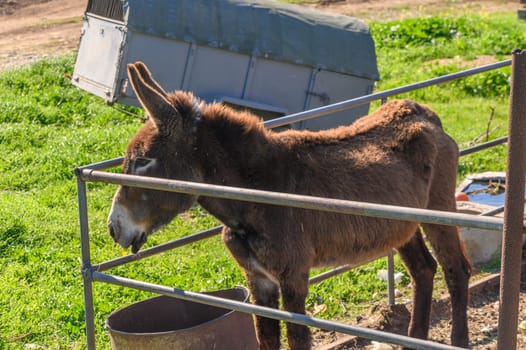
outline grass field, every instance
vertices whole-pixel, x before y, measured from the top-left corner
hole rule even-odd
[[[74,55],[59,59],[43,61],[19,70],[0,72],[0,227],[0,349],[85,349],[79,234],[74,167],[121,156],[128,140],[141,125],[140,109],[118,106],[140,116],[136,118],[105,105],[102,100],[75,89],[63,75],[72,73]],[[450,73],[475,64],[481,56],[495,61],[506,58],[513,49],[525,46],[526,23],[516,20],[516,13],[503,13],[490,17],[477,14],[459,17],[434,17],[382,23],[370,23],[376,44],[381,80],[376,87],[378,91]],[[429,104],[441,117],[447,131],[463,148],[479,137],[483,141],[506,135],[510,70],[507,68],[401,96]],[[115,274],[196,291],[214,290],[244,284],[242,275],[217,237],[113,270]],[[308,301],[309,312],[319,312],[316,316],[340,319],[364,312],[369,303],[386,299],[386,285],[376,277],[376,271],[386,266],[381,260],[312,287]],[[120,256],[123,252],[111,242],[105,223],[115,186],[89,183],[89,206],[92,258],[96,262]],[[101,350],[110,347],[103,326],[104,320],[112,310],[149,296],[147,293],[95,283],[97,341]],[[148,246],[216,225],[217,221],[195,207],[150,239]],[[505,169],[505,146],[460,159],[459,180],[467,173]],[[405,274],[399,287],[403,291],[408,279]],[[397,270],[404,271],[398,263]]]

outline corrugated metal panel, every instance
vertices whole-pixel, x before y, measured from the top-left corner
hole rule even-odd
[[[122,22],[124,21],[124,18],[122,2],[121,0],[89,0],[87,7],[86,12],[101,16],[107,18]]]

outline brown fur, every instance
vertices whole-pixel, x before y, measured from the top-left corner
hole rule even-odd
[[[439,118],[429,108],[407,100],[393,101],[349,126],[318,132],[288,130],[277,133],[266,129],[258,118],[248,113],[235,111],[218,104],[203,104],[189,93],[177,92],[168,95],[158,86],[142,62],[129,66],[130,79],[140,101],[151,117],[129,144],[124,165],[125,172],[215,184],[420,208],[456,211],[454,195],[458,153],[456,143],[443,132]],[[135,252],[144,243],[146,236],[192,205],[196,201],[225,224],[223,239],[235,259],[244,270],[254,303],[277,308],[280,294],[285,310],[305,314],[305,301],[308,291],[308,274],[311,267],[363,262],[384,255],[394,249],[398,250],[413,279],[414,291],[414,307],[409,335],[421,338],[427,338],[433,278],[437,263],[427,250],[417,223],[339,214],[245,202],[121,187],[116,194],[114,202],[130,211],[144,230],[132,242]],[[466,256],[455,227],[425,224],[423,228],[439,262],[443,267],[452,298],[453,312],[452,344],[459,346],[468,346],[466,309],[470,263]],[[279,349],[279,321],[256,317],[256,326],[261,349]],[[287,323],[289,344],[292,349],[310,349],[310,336],[307,327]],[[110,213],[109,230],[117,241],[123,230]],[[136,165],[142,158],[156,159],[156,165],[146,168]]]

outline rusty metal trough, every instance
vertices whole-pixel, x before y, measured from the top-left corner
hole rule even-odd
[[[223,350],[236,349],[257,349],[258,345],[253,324],[252,317],[248,314],[178,299],[166,296],[157,296],[128,306],[112,313],[106,320],[106,326],[110,334],[112,350],[145,350],[156,349],[160,350],[209,349]],[[247,301],[249,294],[247,289],[240,287],[222,290],[205,294],[243,302]]]

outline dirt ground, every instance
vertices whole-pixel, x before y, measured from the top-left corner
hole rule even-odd
[[[470,288],[470,300],[468,312],[468,318],[470,334],[470,349],[485,350],[496,350],[498,331],[499,295],[499,274],[494,274],[473,283]],[[349,321],[348,323],[364,327],[406,335],[410,317],[411,304],[397,304],[389,307],[386,303],[372,306],[369,312],[353,322]],[[337,333],[314,330],[314,339],[317,350],[353,350],[357,349],[378,350],[390,350],[399,348],[385,344],[371,342],[363,339]],[[450,302],[448,297],[445,293],[442,298],[433,301],[429,339],[433,341],[445,344],[450,344],[451,321]],[[521,291],[519,305],[519,325],[517,333],[517,349],[526,349],[526,271],[524,262],[521,277]]]
[[[0,0],[0,70],[24,65],[33,61],[47,57],[59,56],[73,51],[77,48],[82,22],[82,18],[87,2],[86,0]]]
[[[75,50],[78,44],[82,22],[82,16],[87,5],[87,0],[0,0],[0,70],[26,64],[38,59],[60,55]],[[501,0],[491,1],[469,1],[457,0],[453,1],[433,0],[323,0],[311,2],[308,6],[323,10],[350,15],[366,20],[394,19],[432,14],[438,10],[442,11],[466,12],[476,10],[490,13],[494,11],[515,10],[519,7],[518,1]]]
[[[20,66],[42,58],[58,56],[76,50],[80,35],[83,14],[88,0],[0,0],[0,70]],[[481,1],[405,0],[326,0],[313,2],[307,6],[325,10],[350,15],[367,20],[394,19],[430,15],[437,11],[469,12],[475,10],[480,12],[509,11],[517,10],[519,6],[518,1]],[[472,292],[469,314],[472,349],[495,349],[497,331],[499,296],[498,285],[492,284]],[[383,329],[404,332],[407,327],[408,312],[404,306],[398,306],[393,309],[383,306],[376,306],[371,313],[365,315],[359,320],[349,320],[350,323]],[[390,349],[390,347],[373,346],[360,340],[349,340],[345,337],[328,332],[315,331],[315,345],[321,349],[361,349],[365,348]],[[450,321],[448,301],[435,302],[430,338],[436,341],[449,343]],[[518,332],[518,349],[526,349],[526,278],[523,279],[520,307],[520,326]],[[338,346],[328,344],[336,341],[343,343]]]
[[[323,0],[319,1],[314,1],[309,6],[319,9],[352,16],[366,20],[391,20],[412,17],[432,15],[438,12],[443,13],[453,13],[458,14],[476,11],[489,13],[499,11],[509,11],[516,10],[519,6],[518,1],[494,0],[496,1],[475,1],[455,0],[451,1],[437,0]]]

